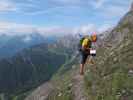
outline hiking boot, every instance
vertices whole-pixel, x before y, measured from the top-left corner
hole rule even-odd
[[[80,75],[84,75],[84,72],[80,72]]]

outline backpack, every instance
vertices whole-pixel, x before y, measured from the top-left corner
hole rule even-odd
[[[82,37],[79,42],[78,46],[78,50],[81,51],[82,51],[82,43],[85,38],[86,37]]]
[[[80,39],[79,47],[79,51],[86,50],[84,49],[91,48],[91,43],[92,45],[91,39],[88,38],[88,37],[84,37]]]

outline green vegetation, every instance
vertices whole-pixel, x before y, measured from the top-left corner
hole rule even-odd
[[[72,100],[72,92],[71,87],[72,89],[71,76],[71,71],[66,72],[64,75],[60,76],[57,75],[53,77],[55,78],[52,78],[53,81],[55,86],[56,87],[54,91],[52,91],[52,93],[48,96],[48,100]]]
[[[74,54],[70,54],[70,50],[72,49],[64,51],[62,50],[64,52],[59,52],[57,49],[56,53],[64,53],[62,54],[66,55],[67,60],[66,61],[60,68],[57,72],[58,73],[55,73],[51,79],[51,80],[54,84],[55,88],[56,87],[54,91],[52,91],[48,97],[48,100],[72,100],[73,95],[72,94],[72,75],[75,70],[76,69],[72,69],[73,64],[75,66],[76,66],[75,64],[77,63],[77,59],[76,57],[74,58],[71,56]]]
[[[23,52],[19,53],[15,56],[13,58],[5,59],[0,61],[0,92],[5,93],[6,93],[9,100],[22,100],[30,93],[27,91],[30,91],[46,81],[50,79],[53,74],[57,72],[61,65],[65,63],[66,59],[66,56],[62,54],[59,54],[52,52],[49,51],[50,47],[49,49],[46,44],[42,44],[37,46],[36,46],[29,49],[23,50]]]
[[[127,22],[130,20],[131,20],[131,15],[130,17],[126,17],[130,15],[127,15],[132,13],[128,13],[122,21],[113,31],[113,32],[117,34],[114,38],[118,38],[120,34],[121,36],[121,40],[117,40],[121,42],[119,42],[111,48],[105,49],[104,47],[104,50],[100,48],[99,48],[97,57],[96,58],[96,65],[94,66],[90,66],[90,72],[86,73],[85,77],[86,87],[86,91],[88,94],[88,98],[92,100],[133,100],[133,73],[129,73],[133,71],[133,61],[132,63],[133,57],[133,36],[131,26],[131,24],[133,28],[133,26],[132,22]],[[111,42],[114,40],[112,39],[113,40],[109,42]],[[126,32],[125,30],[126,28]]]

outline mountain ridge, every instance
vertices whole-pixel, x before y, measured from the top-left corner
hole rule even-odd
[[[110,46],[108,47],[104,46],[97,48],[97,57],[93,58],[95,59],[95,65],[86,65],[86,70],[85,75],[82,81],[86,82],[85,83],[85,89],[83,88],[81,89],[85,92],[87,99],[88,100],[132,100],[133,98],[133,91],[132,93],[133,87],[133,80],[132,82],[133,77],[133,73],[131,73],[133,70],[132,63],[133,55],[133,29],[132,31],[133,23],[133,12],[131,11],[130,11],[123,17],[115,28],[109,32],[109,33],[104,42],[104,44],[109,44]],[[48,96],[48,100],[57,100],[74,100],[73,90],[72,77],[78,75],[76,74],[72,75],[74,74],[71,73],[78,72],[79,66],[78,64],[72,64],[72,69],[71,69],[62,76],[58,76],[53,80],[57,81],[61,81],[56,83],[55,83],[58,88],[52,93]],[[77,97],[80,95],[76,95]],[[47,100],[47,99],[43,99],[46,100]]]

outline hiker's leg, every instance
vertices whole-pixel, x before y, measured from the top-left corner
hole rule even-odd
[[[83,52],[82,54],[82,58],[80,66],[80,74],[83,75],[84,73],[84,66],[86,62],[88,55],[87,55]]]
[[[80,64],[80,74],[83,75],[84,73],[84,64]]]

